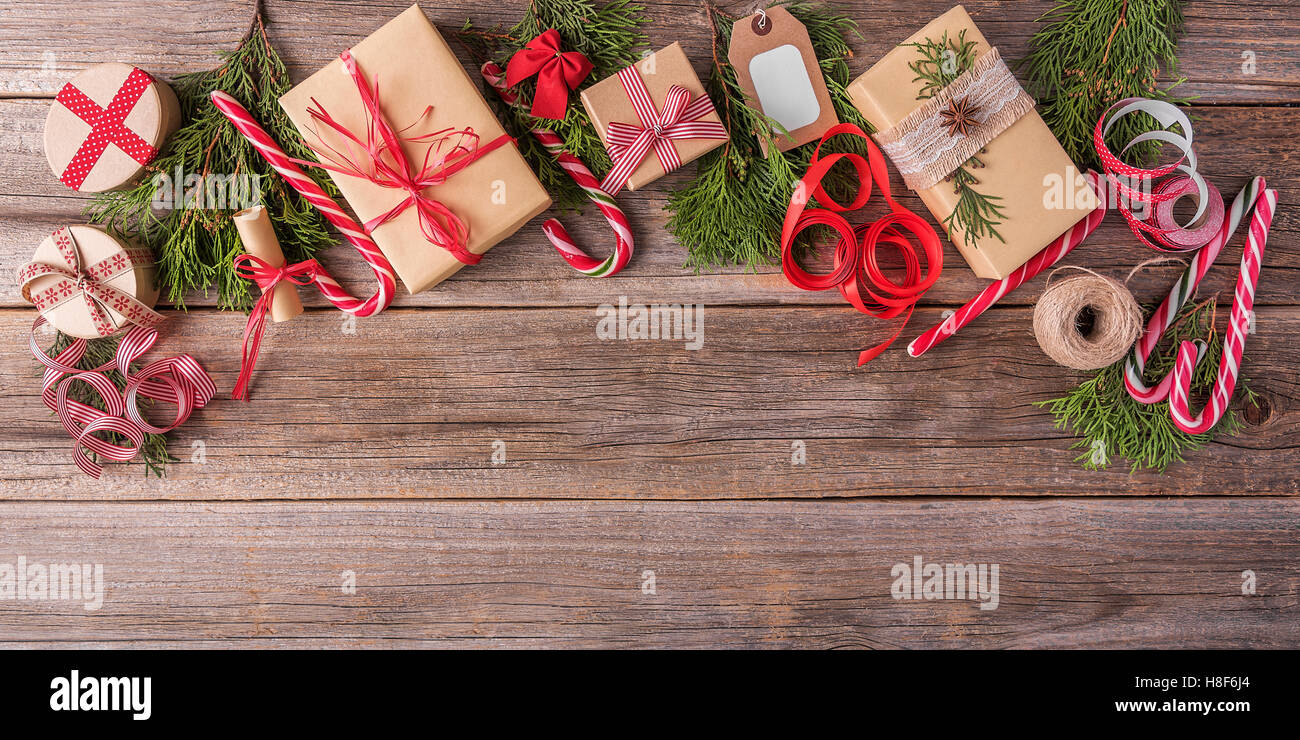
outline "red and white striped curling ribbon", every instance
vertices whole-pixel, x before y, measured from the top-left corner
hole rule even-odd
[[[1193,144],[1193,132],[1189,118],[1175,106],[1167,102],[1142,98],[1128,98],[1117,102],[1102,115],[1094,128],[1093,143],[1107,177],[1116,190],[1115,205],[1140,243],[1159,251],[1180,252],[1195,250],[1207,243],[1219,229],[1223,213],[1222,198],[1197,171],[1197,160]],[[1180,159],[1170,164],[1148,169],[1127,164],[1120,157],[1135,145],[1154,141],[1172,145],[1181,151]],[[1106,146],[1105,138],[1117,122],[1126,116],[1143,112],[1153,118],[1162,128],[1141,133],[1125,144],[1117,156]],[[1178,224],[1172,217],[1173,202],[1193,193],[1197,196],[1197,209],[1185,225]],[[1132,203],[1143,204],[1145,209],[1155,211],[1140,218],[1133,213]],[[1211,215],[1204,226],[1193,229],[1208,209]],[[1159,180],[1176,172],[1184,173],[1155,184]],[[1166,130],[1174,125],[1181,129],[1181,134]]]
[[[1246,215],[1255,205],[1265,187],[1264,179],[1256,176],[1236,197],[1226,219],[1212,239],[1193,256],[1188,266],[1172,286],[1168,295],[1152,315],[1143,334],[1135,344],[1125,368],[1125,386],[1134,399],[1147,404],[1157,403],[1168,398],[1172,381],[1172,372],[1167,374],[1155,386],[1148,386],[1144,380],[1145,364],[1167,330],[1174,322],[1179,312],[1191,297],[1227,242],[1236,231]]]
[[[990,285],[940,323],[923,333],[908,345],[908,354],[913,357],[919,357],[951,336],[978,317],[1006,295],[1044,270],[1059,262],[1093,232],[1102,221],[1106,213],[1105,192],[1101,175],[1090,171],[1084,177],[1100,198],[1099,206],[1019,268],[1005,278]]]
[[[103,467],[87,451],[100,459],[124,462],[135,458],[143,444],[145,433],[164,433],[181,425],[196,408],[202,408],[215,396],[216,388],[210,377],[189,354],[154,361],[132,376],[130,365],[151,348],[157,339],[157,330],[134,325],[120,341],[114,360],[91,370],[83,370],[76,367],[88,347],[85,339],[77,339],[52,359],[37,344],[36,331],[47,321],[41,316],[33,325],[30,343],[31,352],[44,366],[42,397],[44,404],[57,414],[65,429],[74,439],[74,463],[87,475],[98,479]],[[174,420],[161,428],[148,423],[139,412],[136,400],[139,394],[178,407]],[[84,382],[94,388],[104,406],[103,410],[69,399],[69,385],[75,381]],[[125,437],[129,445],[112,443],[93,435],[98,432],[112,432]],[[126,380],[125,390],[121,393],[105,373],[117,369]]]
[[[557,219],[549,219],[543,225],[543,230],[548,239],[566,261],[579,272],[592,277],[607,277],[618,273],[629,261],[635,248],[629,221],[610,194],[602,190],[596,178],[583,162],[565,149],[563,139],[549,129],[535,125],[530,132],[597,207],[605,217],[616,237],[614,252],[604,260],[593,258],[580,248]],[[481,69],[481,75],[507,104],[526,111],[519,101],[518,95],[506,87],[504,73],[495,62],[486,62]]]
[[[933,228],[924,220],[892,199],[885,157],[870,138],[854,124],[838,124],[827,131],[818,143],[806,173],[797,183],[784,219],[780,245],[783,273],[794,286],[807,290],[836,289],[857,310],[882,320],[903,316],[903,322],[889,339],[859,353],[858,366],[864,365],[888,348],[905,327],[918,301],[938,279],[942,269],[942,243]],[[834,264],[831,273],[816,275],[807,272],[797,262],[794,255],[795,237],[813,224],[831,227],[839,236],[834,255]],[[838,161],[845,160],[855,168],[860,185],[855,199],[845,206],[838,203],[823,189],[822,180]],[[873,181],[891,210],[876,221],[852,226],[841,213],[860,210],[870,198]],[[903,257],[905,273],[902,283],[889,279],[879,267],[877,253],[880,243],[892,245]],[[867,149],[868,159],[854,153],[832,153],[823,157],[819,149],[828,139],[841,134],[859,137]],[[922,273],[918,252],[904,232],[910,233],[920,244],[927,265]],[[821,208],[806,208],[813,196]]]
[[[631,66],[620,70],[617,75],[640,121],[641,126],[620,122],[610,122],[607,127],[606,144],[614,165],[601,184],[601,189],[608,193],[618,193],[652,149],[665,172],[672,172],[682,164],[673,139],[727,139],[727,129],[719,122],[697,120],[715,111],[711,98],[703,94],[692,101],[690,92],[681,86],[673,85],[669,88],[662,111],[656,110],[653,100],[637,69]]]
[[[364,300],[353,297],[322,267],[316,271],[313,281],[327,300],[342,311],[360,317],[370,316],[379,313],[389,306],[396,292],[396,278],[392,267],[367,233],[313,180],[302,171],[238,101],[222,91],[215,91],[210,95],[214,104],[274,169],[305,199],[317,208],[358,251],[373,271],[378,282],[376,292]]]

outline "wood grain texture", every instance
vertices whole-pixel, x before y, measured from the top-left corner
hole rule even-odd
[[[853,370],[855,354],[894,327],[853,313],[833,294],[795,291],[773,270],[692,275],[664,226],[663,201],[692,168],[621,198],[639,235],[635,260],[617,279],[582,280],[553,253],[535,223],[492,251],[483,264],[344,333],[339,313],[321,309],[270,330],[248,405],[229,401],[244,320],[195,295],[151,356],[189,350],[212,371],[224,396],[175,433],[169,479],[144,479],[141,466],[111,465],[96,483],[70,465],[71,442],[38,399],[39,377],[25,346],[33,315],[7,279],[0,287],[0,562],[102,562],[109,588],[99,612],[66,602],[0,601],[0,646],[417,647],[1300,647],[1300,392],[1296,351],[1300,225],[1288,203],[1299,203],[1300,14],[1291,2],[1198,0],[1189,4],[1181,71],[1195,100],[1200,169],[1228,194],[1261,173],[1281,194],[1257,300],[1260,307],[1243,372],[1268,405],[1238,438],[1224,438],[1165,475],[1080,471],[1065,434],[1032,402],[1058,396],[1080,378],[1045,359],[1031,338],[1029,314],[1041,277],[927,358],[908,360],[900,344],[863,371]],[[53,228],[79,221],[87,200],[61,187],[45,167],[40,136],[49,99],[76,71],[101,61],[128,61],[165,76],[211,68],[247,27],[248,0],[162,0],[143,11],[135,0],[0,2],[0,274],[10,274]],[[299,81],[408,5],[408,0],[267,0],[269,32]],[[895,602],[889,595],[892,565],[912,560],[999,564],[1000,607],[982,612],[970,601]],[[682,341],[598,341],[594,307],[623,297],[634,303],[704,303],[704,348],[689,352]],[[953,1],[854,2],[840,3],[863,28],[851,69],[857,73]],[[1008,58],[1019,57],[1051,1],[969,0],[966,7]],[[703,5],[690,0],[651,0],[651,46],[680,40],[701,74],[709,48]],[[1119,277],[1149,256],[1113,218],[1070,261]],[[983,286],[948,246],[945,275],[902,337],[906,341]],[[441,28],[514,23],[523,0],[488,5],[452,0],[424,6]],[[371,280],[352,251],[338,246],[324,258],[338,278],[364,293]],[[1142,301],[1162,296],[1178,267],[1161,266],[1129,284]],[[1240,236],[1207,281],[1203,293],[1232,290]],[[605,229],[593,216],[564,219],[581,242],[603,250]],[[1256,573],[1257,595],[1242,596],[1242,571]],[[340,591],[345,570],[356,573],[356,594]],[[641,592],[645,570],[655,571],[655,594]],[[806,449],[806,463],[791,464],[796,442]],[[1255,74],[1245,74],[1243,52],[1253,53]],[[723,3],[737,13],[754,3]]]
[[[1028,647],[1293,648],[1300,644],[1300,500],[1198,500],[765,502],[761,503],[425,502],[234,504],[0,504],[0,563],[102,563],[106,585],[102,609],[93,612],[71,601],[0,601],[0,646],[271,647],[724,647],[769,648]],[[901,601],[891,598],[892,567],[920,556],[925,562],[998,564],[998,608],[982,611],[970,600]],[[1255,573],[1255,595],[1241,594],[1245,570]],[[355,573],[355,594],[343,592],[344,571]],[[655,593],[642,592],[651,570]]]
[[[204,445],[206,463],[172,465],[167,481],[143,478],[140,466],[112,466],[98,485],[87,480],[70,464],[70,440],[40,402],[38,379],[24,341],[30,318],[20,311],[0,315],[0,373],[9,425],[0,433],[1,497],[9,499],[171,499],[455,497],[460,498],[749,498],[924,494],[1025,495],[1058,494],[1295,494],[1299,489],[1300,390],[1294,370],[1300,321],[1291,308],[1261,308],[1243,372],[1266,398],[1267,418],[1238,438],[1227,438],[1164,475],[1130,473],[1121,463],[1105,473],[1083,471],[1072,461],[1071,436],[1053,428],[1050,415],[1032,403],[1060,395],[1081,378],[1048,361],[1033,342],[1029,309],[997,310],[924,358],[908,359],[901,343],[862,371],[854,370],[858,350],[886,338],[895,324],[864,319],[849,309],[782,307],[704,308],[702,348],[689,352],[684,341],[598,340],[592,309],[395,310],[355,323],[356,334],[345,334],[339,313],[317,310],[269,330],[248,404],[226,400],[237,371],[242,315],[197,311],[185,317],[156,353],[191,352],[211,371],[223,396],[173,434],[173,449],[187,461],[197,440]],[[939,319],[938,309],[920,310],[910,336]],[[806,446],[807,464],[792,465],[794,444]],[[491,457],[497,440],[505,445],[506,461],[494,465]]]

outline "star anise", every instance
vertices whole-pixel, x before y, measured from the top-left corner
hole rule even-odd
[[[967,98],[950,101],[948,108],[939,112],[951,137],[959,133],[964,137],[968,135],[970,129],[979,123],[975,118],[980,109],[977,105],[971,104]]]

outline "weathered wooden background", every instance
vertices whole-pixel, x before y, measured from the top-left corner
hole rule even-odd
[[[973,646],[1300,646],[1300,390],[1297,386],[1300,224],[1291,205],[1299,201],[1300,8],[1295,2],[1190,2],[1181,59],[1196,105],[1200,168],[1227,194],[1261,173],[1281,192],[1244,373],[1266,402],[1240,437],[1223,439],[1166,474],[1080,471],[1070,441],[1033,402],[1059,395],[1080,378],[1043,357],[1032,337],[1029,317],[1043,280],[1030,283],[962,335],[917,361],[898,347],[860,371],[855,354],[894,328],[854,314],[835,295],[794,291],[774,270],[693,275],[665,229],[664,196],[684,180],[679,173],[622,199],[639,233],[635,261],[614,280],[583,280],[557,258],[534,223],[435,291],[397,298],[393,309],[344,333],[340,315],[315,299],[305,317],[270,330],[250,404],[218,401],[173,436],[180,461],[165,481],[143,477],[141,466],[112,466],[98,483],[80,475],[69,461],[70,442],[43,406],[25,338],[34,315],[9,280],[0,281],[0,467],[0,562],[103,562],[108,583],[104,607],[92,613],[68,602],[0,601],[0,645]],[[250,3],[232,0],[158,2],[0,2],[0,274],[10,274],[53,227],[78,221],[85,202],[50,175],[40,149],[44,113],[60,84],[87,64],[120,59],[165,76],[207,68],[243,34]],[[406,1],[269,0],[269,32],[298,80],[405,8]],[[1001,606],[982,612],[969,601],[896,602],[889,596],[891,566],[919,555],[927,561],[1001,564]],[[598,341],[596,304],[704,303],[705,343]],[[201,295],[171,323],[161,349],[193,352],[227,391],[233,384],[244,317],[216,311]],[[861,25],[855,74],[948,5],[949,1],[841,2]],[[709,42],[702,4],[650,0],[652,45],[680,40],[703,76]],[[985,34],[1017,58],[1050,2],[966,2]],[[1069,261],[1120,277],[1148,256],[1114,218]],[[949,246],[946,273],[904,335],[908,339],[982,287]],[[440,27],[513,22],[523,0],[487,6],[457,0],[424,8]],[[1162,295],[1178,267],[1150,268],[1129,284],[1142,301]],[[325,258],[339,278],[368,290],[365,266],[343,247]],[[1205,286],[1228,292],[1236,278],[1237,239]],[[603,227],[592,219],[570,224],[585,243],[604,245]],[[1254,572],[1256,594],[1242,595],[1243,571]],[[791,465],[795,447],[806,449],[806,464]]]

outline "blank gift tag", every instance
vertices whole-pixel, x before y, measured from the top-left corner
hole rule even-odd
[[[783,7],[775,6],[764,12],[737,20],[733,26],[728,58],[736,73],[738,82],[752,104],[787,130],[787,135],[774,128],[778,149],[784,151],[817,139],[838,121],[806,28]],[[765,154],[767,144],[760,138]]]

